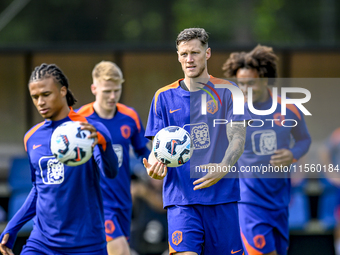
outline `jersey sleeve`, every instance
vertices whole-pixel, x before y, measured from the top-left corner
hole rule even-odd
[[[157,133],[157,132],[163,128],[164,128],[164,126],[162,118],[161,104],[161,100],[159,100],[161,96],[160,94],[158,100],[157,104],[156,105],[156,100],[154,96],[150,109],[148,119],[145,133],[145,137],[151,140]]]
[[[17,235],[18,231],[21,229],[24,224],[33,218],[36,214],[36,213],[37,191],[34,183],[33,182],[33,186],[23,205],[21,207],[13,217],[8,223],[5,229],[2,233],[0,237],[0,241],[3,239],[4,235],[8,233],[9,234],[9,238],[6,244],[7,247],[11,249],[13,248]]]
[[[311,137],[307,128],[307,126],[305,122],[303,114],[300,111],[300,114],[301,118],[296,117],[296,121],[299,123],[294,127],[293,127],[291,132],[295,142],[294,146],[291,149],[292,154],[293,152],[294,161],[296,161],[299,159],[308,152],[311,142]]]
[[[98,144],[94,147],[93,156],[100,171],[104,176],[111,179],[116,177],[118,173],[118,160],[117,156],[113,150],[111,137],[109,132],[106,128],[102,123],[97,122],[95,123],[90,123],[92,124],[96,127],[98,136]]]
[[[138,115],[140,125],[140,129],[136,128],[134,133],[131,138],[131,143],[133,147],[135,153],[138,158],[148,158],[150,151],[147,147],[147,144],[149,140],[145,137],[145,131],[139,116]]]

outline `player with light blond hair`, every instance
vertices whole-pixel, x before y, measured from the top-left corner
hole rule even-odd
[[[119,103],[122,91],[122,85],[124,81],[123,75],[121,70],[115,63],[108,61],[102,61],[94,67],[92,74],[93,82],[91,86],[91,91],[95,97],[95,101],[83,106],[77,112],[86,117],[100,122],[104,124],[112,136],[113,148],[117,155],[119,166],[119,173],[116,179],[101,178],[101,185],[103,197],[105,220],[105,226],[107,245],[109,255],[125,255],[130,253],[128,242],[130,235],[130,229],[132,209],[132,202],[130,190],[130,181],[131,183],[129,160],[130,162],[129,152],[130,144],[134,149],[135,154],[139,157],[145,157],[150,152],[146,146],[148,141],[144,136],[144,129],[139,116],[135,110],[123,104]]]

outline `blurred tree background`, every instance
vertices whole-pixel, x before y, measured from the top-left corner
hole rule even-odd
[[[340,39],[340,10],[340,1],[334,0],[234,0],[225,1],[219,0],[163,0],[159,1],[145,0],[126,0],[122,1],[98,0],[0,0],[0,45],[5,46],[54,43],[112,43],[124,45],[172,45],[179,31],[188,27],[203,27],[210,33],[213,42],[222,45],[247,45],[259,43],[283,46],[334,46],[339,45]],[[20,11],[6,24],[4,17],[9,6],[15,2],[22,3]]]

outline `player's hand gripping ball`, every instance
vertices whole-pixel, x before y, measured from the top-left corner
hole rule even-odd
[[[191,138],[189,133],[184,129],[180,127],[176,126],[170,126],[165,128],[164,128],[159,131],[154,138],[152,150],[157,160],[163,163],[169,167],[177,167],[182,165],[189,161],[193,151]]]
[[[55,129],[51,137],[50,148],[54,156],[62,163],[69,166],[77,166],[83,164],[88,161],[91,157],[93,152],[92,149],[92,145],[95,139],[91,138],[89,139],[88,137],[91,133],[87,130],[82,130],[79,122],[68,121],[63,123]]]

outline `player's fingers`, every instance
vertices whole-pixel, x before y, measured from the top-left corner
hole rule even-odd
[[[82,129],[95,130],[96,129],[93,125],[88,122],[80,122],[80,124],[82,127]]]
[[[5,245],[7,242],[9,238],[9,234],[7,234],[9,233],[5,234],[1,242],[1,244]]]
[[[145,158],[143,158],[143,164],[146,169],[150,168],[151,166],[151,164],[149,164],[147,159]]]
[[[164,169],[164,164],[163,164],[160,162],[158,162],[154,172],[154,178],[156,179],[160,179],[164,178],[162,176]]]
[[[209,187],[212,185],[213,185],[212,180],[207,180],[205,181],[200,184],[195,186],[194,189],[195,190],[197,190]]]
[[[98,143],[98,138],[94,138],[94,142],[92,144],[92,148],[94,148]]]
[[[155,179],[159,179],[158,173],[160,165],[160,162],[156,162],[151,166],[152,167],[148,169],[148,175],[153,178]]]
[[[3,245],[0,245],[0,248],[1,254],[6,255],[14,255],[14,254],[11,249],[10,249],[7,247]]]
[[[99,135],[96,129],[90,129],[92,130],[86,129],[87,130],[92,133],[89,134],[91,135],[88,135],[87,139],[88,137],[89,139],[92,138],[98,138]]]
[[[281,166],[285,166],[287,164],[286,161],[280,160],[270,160],[269,162],[271,165],[280,167]]]
[[[193,185],[196,185],[205,181],[206,181],[206,177],[201,177],[203,178],[198,179],[193,182]]]
[[[166,176],[167,172],[167,167],[168,166],[164,165],[163,172],[161,176],[163,178]]]
[[[155,169],[155,167],[156,163],[152,165],[150,165],[146,168],[149,176],[152,177],[154,173]]]
[[[271,156],[271,160],[278,160],[283,158],[284,156],[284,155],[280,153],[280,154],[273,155]]]
[[[14,254],[11,249],[10,249],[6,247],[6,250],[7,254],[11,255],[15,255]]]

